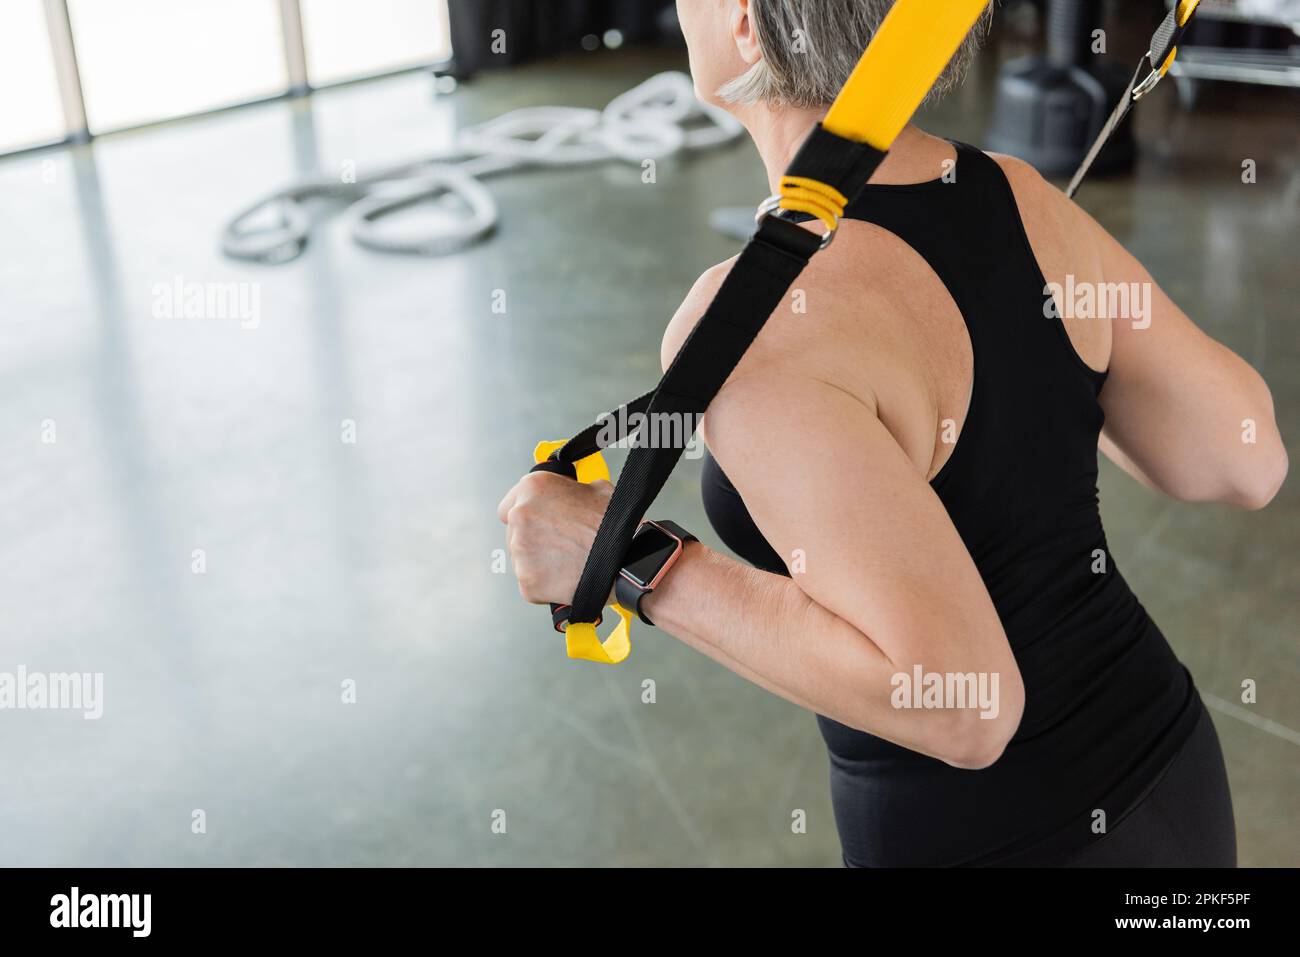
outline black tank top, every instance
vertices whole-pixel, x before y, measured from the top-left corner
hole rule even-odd
[[[931,482],[975,563],[996,607],[1023,678],[1026,700],[1021,726],[997,763],[983,770],[962,770],[818,716],[831,761],[832,799],[847,864],[869,866],[1053,863],[1094,841],[1098,809],[1109,831],[1150,789],[1189,735],[1202,708],[1190,676],[1125,582],[1108,550],[1097,503],[1098,440],[1104,417],[1098,398],[1107,376],[1091,369],[1077,356],[1060,319],[1044,317],[1045,281],[1028,240],[1009,184],[997,163],[973,147],[957,143],[956,181],[868,187],[846,214],[889,230],[923,257],[951,294],[966,324],[973,349],[973,389],[967,417],[950,458]],[[710,456],[703,472],[704,505],[716,532],[737,554],[764,570],[787,575],[786,565],[753,524],[742,499]]]

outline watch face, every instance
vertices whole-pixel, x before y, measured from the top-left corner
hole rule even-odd
[[[634,538],[622,571],[624,575],[640,588],[649,588],[657,575],[681,544],[676,539],[654,526],[647,525]]]

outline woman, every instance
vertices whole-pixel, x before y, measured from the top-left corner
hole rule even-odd
[[[778,311],[707,412],[704,503],[717,532],[752,568],[692,541],[639,608],[656,625],[756,683],[816,713],[830,753],[833,802],[847,865],[1235,865],[1235,835],[1226,777],[1215,731],[1188,674],[1113,564],[1101,525],[1096,490],[1098,448],[1142,483],[1176,499],[1261,508],[1275,495],[1288,468],[1266,385],[1244,361],[1202,334],[1112,237],[1024,163],[939,139],[909,126],[846,218],[835,242],[798,281],[799,310]],[[821,118],[890,5],[890,0],[679,0],[698,94],[730,111],[748,128],[774,186],[812,125]],[[532,602],[570,601],[611,490],[534,473],[509,492],[500,509],[523,595]],[[703,274],[666,331],[662,359],[670,361],[731,267],[725,262]],[[1120,306],[1119,315],[1091,319],[1074,309],[1087,288]],[[970,37],[935,90],[959,83],[979,39]]]

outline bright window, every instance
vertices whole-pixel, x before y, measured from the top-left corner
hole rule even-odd
[[[101,132],[262,98],[284,92],[287,79],[277,0],[68,0],[91,132]],[[370,4],[356,3],[358,10]]]
[[[435,62],[450,55],[450,44],[446,0],[367,0],[363,2],[348,0],[300,0],[310,83],[318,85]]]
[[[0,152],[64,140],[66,132],[57,82],[45,20],[42,0],[0,0]]]

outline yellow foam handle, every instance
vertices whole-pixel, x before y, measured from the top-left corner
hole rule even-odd
[[[886,151],[908,122],[987,5],[989,0],[896,0],[822,124],[829,132]]]
[[[607,638],[600,640],[594,624],[568,622],[565,632],[567,653],[569,658],[585,660],[608,665],[619,664],[629,656],[631,650],[630,633],[632,614],[615,601],[609,606],[619,617],[619,623]]]
[[[630,633],[633,614],[618,604],[613,602],[609,607],[617,614],[620,620],[608,637],[601,639],[597,633],[595,624],[568,622],[565,628],[566,645],[568,657],[610,665],[619,664],[629,656],[631,649]],[[578,481],[586,485],[599,480],[610,481],[610,471],[602,453],[598,451],[574,463]],[[535,465],[547,461],[552,454],[567,443],[560,441],[539,441],[534,450]]]
[[[577,480],[584,485],[600,480],[609,481],[612,476],[601,452],[597,451],[593,454],[574,463],[577,474]],[[561,448],[567,443],[563,440],[557,441],[542,441],[537,444],[534,451],[534,463],[538,464],[547,461],[551,454]]]

